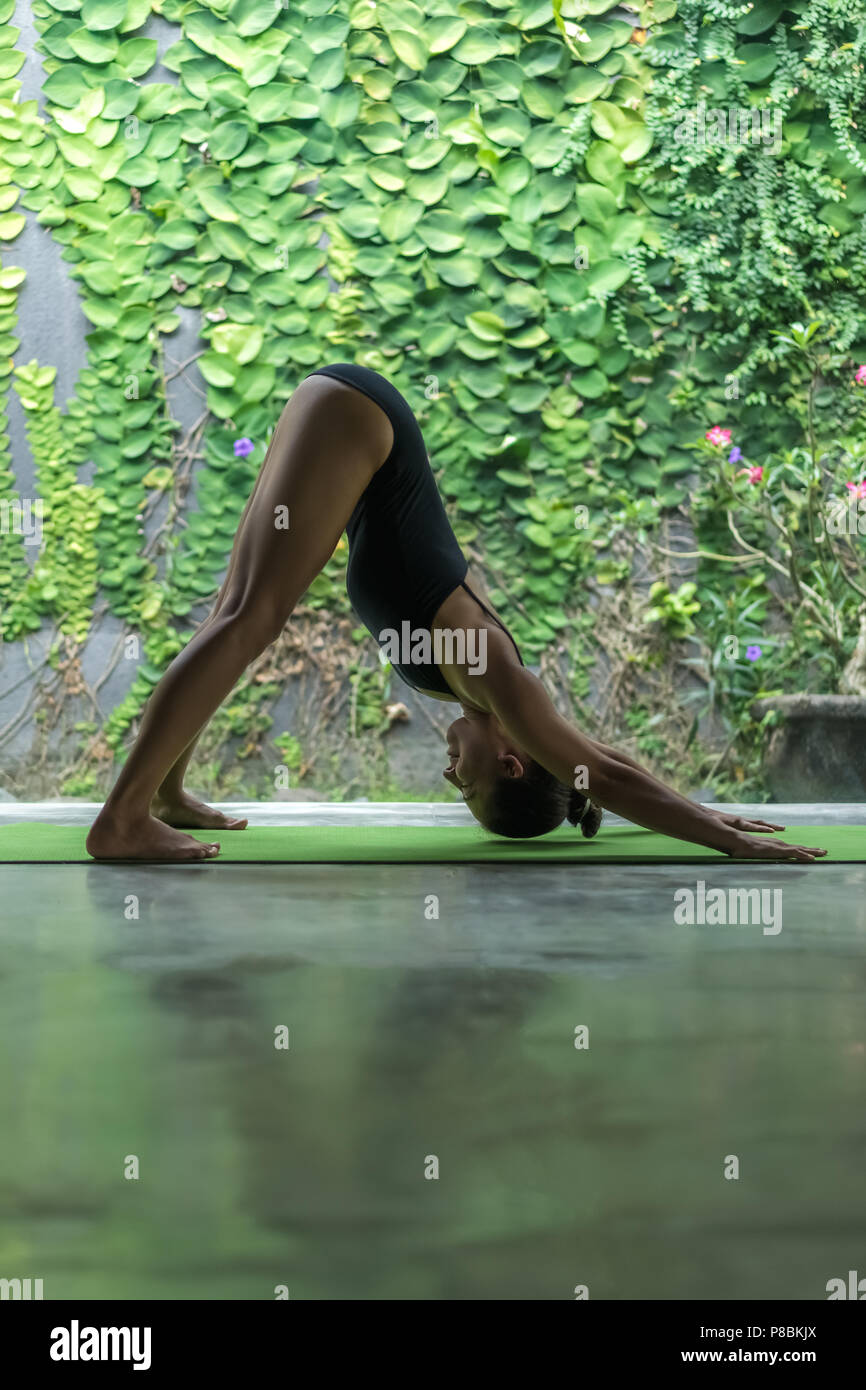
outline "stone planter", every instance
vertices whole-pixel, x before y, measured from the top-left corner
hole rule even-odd
[[[803,694],[772,697],[755,701],[751,707],[754,717],[761,718],[769,710],[779,710],[780,722],[770,731],[763,758],[763,768],[773,799],[780,802],[866,802],[866,698],[860,696]]]

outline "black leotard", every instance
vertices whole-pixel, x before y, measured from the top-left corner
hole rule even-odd
[[[360,498],[346,526],[349,543],[347,590],[353,608],[376,640],[388,629],[400,632],[407,619],[412,631],[427,630],[443,601],[458,587],[463,587],[504,631],[508,631],[464,582],[469,567],[451,527],[433,474],[420,428],[409,403],[387,379],[375,371],[352,363],[333,363],[309,373],[330,376],[361,391],[379,405],[392,424],[394,439],[392,450]],[[408,665],[392,664],[402,679],[412,688],[454,696],[437,665],[415,663]]]

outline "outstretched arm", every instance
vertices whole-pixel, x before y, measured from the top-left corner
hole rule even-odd
[[[491,710],[513,740],[541,765],[567,785],[573,785],[575,768],[586,767],[589,796],[604,808],[650,830],[740,857],[810,859],[827,851],[788,845],[781,841],[758,840],[725,823],[716,814],[676,793],[629,759],[583,735],[558,713],[539,679],[524,668],[498,662],[484,690]]]
[[[771,832],[785,829],[783,825],[771,822],[759,817],[743,817],[713,810],[708,807],[703,807],[724,824],[739,831],[756,832]],[[651,779],[656,787],[666,791],[670,790],[632,758],[621,751],[603,744],[598,739],[592,739],[595,746],[614,760],[642,772]]]

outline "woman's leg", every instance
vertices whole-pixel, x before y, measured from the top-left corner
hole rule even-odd
[[[225,584],[221,604],[174,660],[149,699],[137,739],[111,793],[88,835],[87,849],[96,858],[208,858],[219,846],[204,845],[150,815],[152,797],[251,661],[276,639],[292,610],[332,554],[361,494],[390,451],[393,435],[385,413],[364,395],[327,377],[311,377],[302,382],[283,411],[235,543],[230,581]]]
[[[154,817],[177,828],[244,829],[248,823],[246,819],[230,818],[192,797],[184,788],[184,778],[193,753],[204,730],[204,726],[194,737],[168,772],[155,793],[150,810]],[[226,574],[210,614],[199,626],[194,636],[213,621],[220,613],[225,596],[232,582],[237,560],[237,546],[234,544]],[[263,466],[259,471],[253,490],[244,510],[237,534],[241,531],[265,471]]]
[[[194,797],[183,785],[187,768],[204,729],[204,727],[193,739],[167,774],[151,801],[150,812],[153,817],[175,828],[195,828],[227,830],[240,830],[247,827],[247,819],[228,816]]]

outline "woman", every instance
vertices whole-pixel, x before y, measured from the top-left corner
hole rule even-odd
[[[237,533],[226,578],[210,615],[168,669],[149,699],[136,743],[88,835],[87,850],[96,859],[201,860],[219,853],[219,843],[200,843],[181,828],[242,830],[247,821],[228,818],[190,797],[183,787],[184,774],[200,732],[246,668],[279,634],[295,606],[329,559],[345,529],[350,541],[347,588],[355,610],[381,644],[404,638],[395,669],[405,682],[428,695],[460,703],[464,712],[447,730],[449,766],[445,773],[483,827],[508,837],[544,834],[567,818],[593,835],[604,807],[652,830],[743,857],[810,861],[827,852],[749,836],[785,827],[714,813],[676,794],[623,754],[583,735],[558,714],[539,680],[527,671],[508,632],[465,582],[468,566],[447,519],[417,422],[405,398],[380,373],[352,364],[337,363],[318,369],[302,381],[283,410]]]

